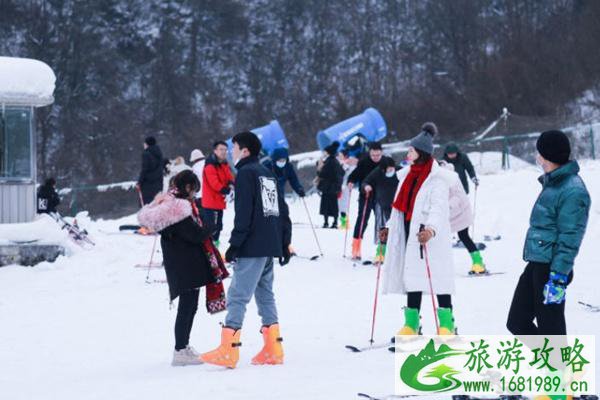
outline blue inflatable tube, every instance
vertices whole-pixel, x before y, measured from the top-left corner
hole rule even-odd
[[[285,136],[283,129],[277,120],[272,120],[269,124],[257,128],[251,129],[251,132],[255,133],[260,140],[262,145],[262,150],[266,155],[270,155],[272,151],[278,148],[284,148],[289,149],[289,144]],[[231,154],[233,147],[231,138],[227,142],[230,154]]]
[[[340,142],[340,151],[344,148],[347,142],[354,137],[359,134],[365,138],[368,142],[379,141],[386,137],[387,133],[386,123],[380,113],[375,108],[368,108],[361,114],[345,120],[317,133],[316,137],[319,149],[323,150],[328,145],[335,141]]]

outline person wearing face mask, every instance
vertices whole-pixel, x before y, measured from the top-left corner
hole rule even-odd
[[[289,161],[289,153],[287,148],[277,148],[271,153],[271,157],[263,162],[264,166],[273,173],[277,181],[277,185],[280,202],[280,219],[282,226],[282,232],[285,237],[288,244],[288,250],[285,256],[294,254],[291,244],[292,232],[292,225],[289,216],[289,208],[285,199],[285,188],[287,181],[299,197],[304,198],[306,194],[304,188],[298,178],[295,168]]]
[[[431,284],[433,295],[437,295],[437,314],[439,325],[437,335],[455,335],[455,325],[452,308],[451,296],[454,291],[454,272],[448,199],[449,195],[449,187],[440,167],[433,159],[433,137],[438,131],[434,123],[425,123],[419,134],[411,140],[408,155],[411,166],[398,171],[399,186],[388,225],[389,231],[387,251],[383,267],[383,294],[406,294],[407,304],[404,310],[405,324],[396,335],[410,337],[420,333],[420,313],[422,294],[431,292],[427,271],[427,264],[431,273]]]
[[[298,178],[295,168],[289,161],[289,153],[287,148],[276,148],[271,154],[270,158],[264,161],[263,165],[273,173],[277,181],[278,189],[281,194],[285,194],[285,187],[287,182],[289,182],[290,186],[299,197],[305,197],[305,190]]]
[[[358,202],[358,213],[354,229],[352,248],[352,260],[361,260],[361,244],[363,236],[368,224],[369,218],[374,206],[374,201],[373,196],[364,191],[360,191]],[[350,191],[356,184],[358,188],[363,180],[374,170],[379,167],[383,154],[383,150],[381,144],[377,142],[371,142],[369,146],[368,154],[359,161],[356,168],[349,176],[347,186]]]
[[[203,224],[194,202],[195,195],[200,189],[200,182],[191,170],[184,170],[173,178],[169,192],[157,195],[153,202],[143,207],[138,214],[139,222],[160,234],[163,259],[171,301],[179,297],[175,329],[175,348],[172,362],[173,366],[197,365],[202,363],[197,352],[189,344],[190,335],[194,319],[198,306],[200,288],[224,279],[228,274],[218,251],[214,246],[211,239],[211,230]]]
[[[579,166],[576,160],[570,160],[571,147],[568,137],[561,131],[554,130],[543,132],[536,143],[538,153],[536,161],[545,173],[538,179],[542,186],[542,190],[532,210],[523,252],[523,259],[528,263],[517,284],[508,316],[507,325],[508,330],[515,335],[567,335],[567,330],[564,312],[567,286],[572,281],[574,263],[586,230],[591,202],[590,196],[584,183],[579,174]]]
[[[376,237],[380,238],[381,244],[377,249],[376,262],[382,262],[385,254],[385,249],[386,225],[391,213],[392,205],[399,181],[396,175],[396,165],[394,161],[391,157],[383,157],[379,167],[372,171],[363,181],[363,191],[371,193],[374,197],[375,203],[375,227]]]

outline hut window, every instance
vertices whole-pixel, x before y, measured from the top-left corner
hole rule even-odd
[[[32,155],[31,113],[30,109],[18,108],[6,108],[3,113],[0,110],[0,179],[29,179],[33,178]]]

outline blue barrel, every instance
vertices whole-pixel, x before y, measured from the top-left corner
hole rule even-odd
[[[345,120],[317,133],[316,137],[319,148],[322,150],[332,142],[337,141],[340,143],[340,150],[344,148],[346,143],[356,135],[361,134],[368,142],[379,141],[387,136],[387,131],[386,123],[380,113],[375,108],[368,108],[361,114]]]
[[[277,120],[272,120],[269,124],[250,130],[260,139],[262,146],[262,151],[269,156],[275,148],[289,148],[289,144],[285,136],[283,129]],[[231,154],[233,147],[231,139],[228,139],[227,142],[230,154]]]

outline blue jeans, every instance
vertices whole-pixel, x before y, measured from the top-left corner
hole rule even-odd
[[[258,310],[258,314],[261,316],[263,326],[268,326],[278,322],[277,312],[273,290],[274,273],[273,270],[273,257],[262,257],[252,258],[248,257],[246,258],[239,258],[233,267],[234,272],[232,277],[232,281],[227,294],[227,314],[225,321],[225,326],[235,329],[239,329],[242,327],[247,305],[254,294]]]

